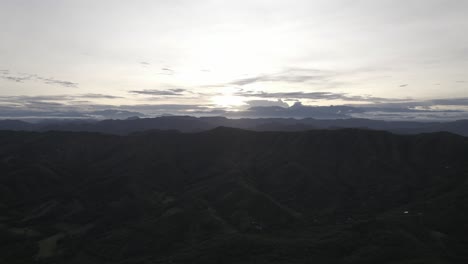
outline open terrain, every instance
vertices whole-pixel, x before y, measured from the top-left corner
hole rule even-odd
[[[123,136],[83,132],[34,132],[0,131],[0,263],[283,263],[468,263],[468,138],[448,133],[400,135],[379,131],[352,129],[322,130],[295,132],[257,132],[221,127],[204,132],[150,131]]]

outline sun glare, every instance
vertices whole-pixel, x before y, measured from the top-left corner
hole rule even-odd
[[[215,105],[220,107],[224,107],[228,108],[237,107],[245,104],[244,99],[243,97],[230,95],[222,95],[220,96],[216,96],[212,97],[212,100]]]

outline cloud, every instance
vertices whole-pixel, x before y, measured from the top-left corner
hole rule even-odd
[[[406,101],[409,99],[397,99],[385,98],[369,96],[352,96],[345,93],[321,92],[304,92],[300,91],[292,92],[272,92],[274,93],[262,92],[241,91],[237,93],[238,96],[251,97],[265,98],[288,99],[296,99],[327,100],[357,101],[378,103],[385,102],[395,102]]]
[[[258,106],[252,107],[244,111],[234,112],[228,113],[228,116],[235,117],[265,118],[306,118],[329,119],[335,119],[350,118],[352,113],[360,113],[364,111],[358,107],[340,106],[312,106],[304,105],[300,102],[297,102],[290,107],[274,106]]]
[[[142,95],[161,96],[180,96],[184,95],[185,89],[177,88],[172,88],[174,89],[160,90],[153,89],[147,90],[137,90],[129,91],[129,93],[137,94]]]
[[[460,98],[442,99],[438,99],[427,101],[429,103],[433,105],[439,105],[450,106],[448,105],[455,106],[468,106],[468,97],[464,98]]]
[[[227,111],[221,108],[217,108],[213,105],[173,104],[119,105],[121,106],[98,104],[84,104],[73,101],[65,103],[58,102],[36,101],[32,100],[18,104],[3,104],[0,99],[0,118],[123,118],[131,116],[158,116],[166,114],[200,116],[217,116],[221,115],[229,117],[266,118],[270,117],[279,118],[305,118],[328,119],[361,118],[366,118],[400,120],[440,120],[468,118],[468,112],[464,111],[441,110],[436,111],[428,109],[413,109],[405,107],[385,107],[378,105],[373,107],[365,106],[347,106],[343,105],[333,106],[315,106],[307,105],[297,102],[290,107],[286,106],[283,101],[253,100],[247,102],[250,108],[240,111]]]
[[[0,104],[5,103],[16,103],[20,104],[31,101],[62,101],[71,100],[72,98],[71,96],[65,95],[52,95],[48,96],[0,96]]]
[[[161,68],[161,72],[158,74],[163,75],[174,75],[175,71],[169,68]]]
[[[50,110],[31,109],[0,106],[0,118],[9,118],[7,119],[14,118],[18,119],[39,118],[85,118],[88,117],[81,112],[66,110],[62,111],[58,111],[54,109]]]
[[[323,88],[334,88],[352,84],[349,77],[352,76],[358,76],[364,74],[374,74],[377,72],[384,71],[386,72],[391,70],[391,68],[385,67],[363,67],[361,68],[346,70],[335,70],[308,68],[286,68],[285,70],[274,73],[264,74],[243,78],[236,79],[222,85],[216,85],[219,86],[225,86],[230,85],[243,86],[255,83],[268,82],[272,82],[296,84],[299,83],[311,85],[320,86]],[[347,79],[347,82],[342,80]]]
[[[289,105],[280,99],[279,99],[275,101],[267,100],[251,100],[246,102],[249,108],[254,107],[259,107],[274,106],[285,107],[289,107]]]
[[[39,76],[35,74],[22,73],[18,74],[13,74],[8,70],[2,70],[0,73],[0,78],[9,81],[17,82],[22,83],[26,81],[34,81],[41,82],[45,84],[62,86],[63,87],[72,88],[76,88],[78,87],[78,83],[73,82],[69,81],[59,80],[52,78],[47,78]]]
[[[268,74],[245,78],[238,79],[231,82],[228,84],[242,86],[258,82],[275,82],[298,83],[303,83],[313,81],[327,81],[336,73],[321,70],[313,69],[307,69],[293,68],[282,72],[274,74]]]
[[[468,107],[468,97],[461,97],[459,98],[447,98],[424,100],[410,100],[398,102],[399,101],[389,101],[385,102],[360,105],[359,106],[370,108],[378,108],[383,109],[386,111],[395,111],[391,109],[398,109],[400,110],[405,109],[409,109],[412,111],[422,110],[426,111],[436,112],[435,107],[438,106],[445,106],[445,110],[441,111],[463,111],[458,107]],[[447,107],[453,107],[451,109]]]
[[[403,84],[398,87],[403,87],[401,88],[406,87],[409,85],[407,84]]]
[[[11,74],[9,70],[1,70],[0,73],[0,78],[5,80],[17,82],[22,82],[26,81],[31,80],[36,76],[34,75],[27,74],[15,75]]]
[[[240,90],[233,95],[246,97],[245,102],[248,108],[242,107],[236,111],[230,111],[210,103],[203,104],[198,101],[194,104],[153,104],[131,105],[117,105],[93,103],[91,99],[116,99],[121,97],[111,95],[91,93],[72,95],[18,96],[0,96],[0,118],[20,118],[25,117],[48,118],[120,118],[137,113],[147,116],[156,116],[165,114],[203,116],[224,115],[230,117],[281,117],[330,119],[341,118],[364,118],[414,120],[437,120],[464,118],[468,117],[468,97],[425,100],[397,99],[350,95],[343,93],[321,92],[304,92],[300,91],[271,93]],[[131,91],[132,93],[153,96],[181,96],[193,93],[181,88],[174,88],[165,90],[149,90]],[[350,103],[345,105],[325,106],[319,106],[305,105],[300,102],[304,100],[341,100]],[[295,102],[290,108],[284,101]],[[92,112],[114,110],[116,111],[94,113]],[[358,101],[366,103],[357,104]]]
[[[46,84],[56,85],[64,87],[76,88],[78,87],[78,83],[76,83],[68,81],[58,80],[51,78],[36,77],[37,80],[41,80],[42,81]]]
[[[141,105],[128,105],[120,106],[121,109],[126,109],[134,111],[138,111],[146,113],[157,113],[162,112],[167,113],[190,112],[203,111],[203,112],[211,110],[211,105],[205,105],[183,104],[143,104]]]
[[[85,107],[75,106],[70,106],[58,103],[34,102],[29,102],[22,107],[2,106],[0,104],[0,118],[37,119],[57,118],[70,119],[123,119],[134,116],[145,117],[143,113],[132,111],[127,111],[123,109],[114,109],[114,107],[105,105],[86,105]]]
[[[25,77],[9,76],[2,76],[1,78],[5,80],[17,82],[25,82],[23,81],[31,80],[31,78],[29,77]]]
[[[0,102],[5,101],[61,101],[74,100],[82,98],[99,99],[114,99],[123,98],[121,97],[116,96],[101,94],[96,94],[88,93],[88,94],[66,95],[62,95],[30,96],[26,96],[22,95],[18,96],[0,96]]]
[[[24,105],[30,108],[38,108],[51,109],[53,108],[65,106],[65,104],[54,102],[35,101],[26,101]]]
[[[80,94],[76,95],[58,95],[36,96],[0,96],[0,118],[18,118],[25,117],[50,118],[54,117],[67,118],[94,118],[97,116],[112,118],[119,118],[130,115],[135,116],[135,113],[142,113],[137,116],[147,115],[152,116],[165,114],[186,115],[211,115],[215,111],[219,114],[223,113],[223,109],[217,108],[213,105],[209,104],[205,105],[183,104],[163,104],[123,105],[114,105],[94,103],[83,99],[110,99],[121,98],[116,96],[101,94]],[[176,93],[184,92],[184,89],[173,89],[170,91]],[[106,111],[112,109],[118,112],[106,112],[92,113],[98,111]],[[119,114],[119,111],[129,111],[130,113],[123,112]]]
[[[56,111],[81,111],[86,110],[89,105],[92,105],[92,103],[86,100],[81,99],[115,99],[120,97],[115,96],[99,94],[79,94],[77,95],[59,95],[37,96],[0,96],[0,106],[9,107],[15,107],[15,109],[32,110],[37,110],[45,112]]]
[[[81,98],[100,99],[119,99],[124,97],[110,95],[100,94],[94,94],[90,93],[88,94],[84,94],[76,96],[76,97]]]
[[[442,121],[447,120],[454,120],[468,118],[468,112],[461,110],[442,110],[420,109],[415,109],[404,106],[398,107],[384,107],[379,105],[371,107],[367,106],[361,106],[357,105],[353,106],[340,105],[334,106],[318,106],[304,105],[300,102],[296,102],[293,106],[289,107],[275,106],[255,106],[243,111],[233,112],[229,112],[224,115],[231,117],[267,118],[305,118],[328,119],[366,118],[385,120],[438,120]]]

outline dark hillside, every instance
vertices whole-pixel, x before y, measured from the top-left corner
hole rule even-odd
[[[440,133],[402,136],[385,132],[353,129],[292,132],[256,132],[220,127],[209,131],[187,134],[171,131],[155,131],[122,136],[80,132],[0,132],[0,263],[136,263],[468,263],[468,139],[448,133]]]

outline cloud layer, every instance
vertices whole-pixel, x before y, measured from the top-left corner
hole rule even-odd
[[[133,90],[129,92],[129,93],[141,95],[158,96],[179,96],[184,95],[185,89],[175,88],[171,88],[173,89],[161,90],[154,89],[148,90]]]
[[[466,94],[468,87],[466,71],[468,67],[468,1],[424,0],[408,0],[403,4],[398,1],[386,0],[372,1],[317,0],[271,1],[258,0],[240,1],[111,1],[64,1],[59,5],[49,0],[25,6],[22,1],[4,0],[0,2],[0,22],[2,29],[0,48],[0,105],[7,108],[1,115],[18,111],[59,114],[75,111],[82,113],[111,109],[140,112],[132,109],[143,107],[144,114],[205,114],[302,116],[313,115],[327,105],[341,105],[353,108],[353,113],[334,112],[333,116],[376,116],[380,118],[419,118],[426,119],[430,113],[440,117],[443,110],[450,118],[468,109]]]
[[[396,102],[407,101],[410,99],[398,99],[384,98],[369,96],[355,96],[349,95],[345,93],[325,92],[301,92],[303,91],[295,92],[257,92],[245,91],[241,91],[237,93],[238,96],[251,97],[267,98],[282,99],[295,99],[302,100],[300,99],[323,100],[334,100],[367,102],[377,103],[388,102]]]
[[[39,82],[50,85],[56,85],[69,88],[78,88],[78,83],[72,82],[70,81],[58,80],[54,78],[48,78],[40,76],[35,74],[21,73],[14,74],[12,73],[8,70],[1,70],[0,73],[0,79],[21,83],[30,81],[35,82]]]
[[[102,94],[81,94],[72,96],[68,95],[46,96],[6,96],[0,97],[0,118],[126,118],[130,116],[156,116],[168,114],[179,115],[208,116],[224,116],[237,118],[241,117],[260,118],[274,117],[291,118],[316,118],[321,119],[364,118],[390,120],[435,120],[439,121],[461,119],[468,119],[468,98],[452,98],[422,101],[408,100],[403,102],[393,99],[376,98],[348,96],[344,94],[316,93],[301,93],[295,93],[251,94],[253,98],[265,98],[248,100],[243,108],[236,111],[229,111],[213,104],[149,104],[129,105],[101,104],[93,103],[86,99],[120,99],[120,97]],[[302,104],[299,100],[290,106],[280,98],[301,98],[326,100],[343,99],[368,101],[368,103],[359,105],[311,106]],[[143,95],[156,96],[167,96],[165,92],[161,90],[144,92]],[[174,93],[185,92],[181,89],[168,91]]]

